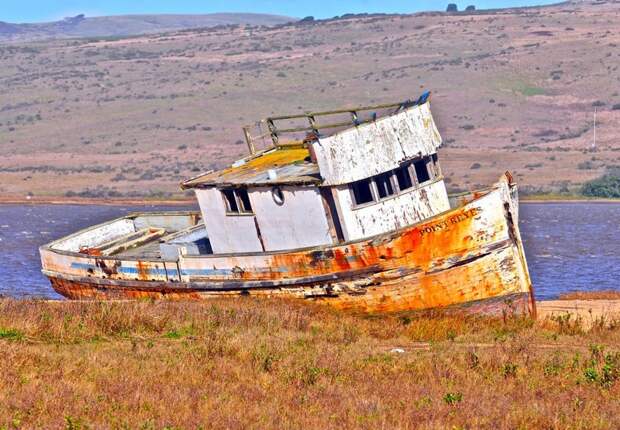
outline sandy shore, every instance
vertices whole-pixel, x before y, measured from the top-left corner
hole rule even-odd
[[[537,301],[537,310],[539,319],[559,317],[569,315],[571,316],[571,322],[573,322],[578,318],[580,318],[584,326],[588,327],[597,322],[608,321],[620,318],[620,299],[613,300],[607,299],[595,299],[591,300],[561,300]]]

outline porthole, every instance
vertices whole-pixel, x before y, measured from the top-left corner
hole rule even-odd
[[[272,197],[275,203],[279,206],[283,205],[285,200],[283,192],[281,188],[277,186],[272,188]]]

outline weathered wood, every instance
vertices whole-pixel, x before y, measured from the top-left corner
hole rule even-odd
[[[102,255],[114,255],[130,249],[138,247],[163,237],[167,232],[163,229],[154,229],[150,228],[141,230],[132,236],[129,237],[124,240],[116,241],[117,243],[107,244],[99,248],[101,251]]]
[[[395,169],[404,161],[423,156],[429,156],[436,153],[442,142],[434,121],[428,103],[406,109],[397,114],[359,125],[326,137],[320,136],[318,140],[311,143],[323,180],[322,185],[338,185],[347,184]]]

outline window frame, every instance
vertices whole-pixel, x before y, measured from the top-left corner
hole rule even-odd
[[[399,167],[394,169],[371,176],[367,178],[348,183],[347,187],[351,196],[352,208],[354,210],[367,207],[420,189],[436,181],[441,175],[438,171],[439,168],[436,154],[420,157],[401,163]],[[363,181],[368,181],[372,200],[358,205],[354,190],[354,184],[358,183]],[[378,177],[387,176],[393,193],[389,194],[384,197],[380,197],[378,181]],[[406,188],[402,189],[398,180],[396,172],[400,170],[408,173],[409,177],[410,186]],[[428,178],[426,181],[420,183],[415,165],[415,163],[423,162],[425,167]]]
[[[430,157],[422,157],[411,161],[411,165],[415,176],[417,185],[421,186],[433,181],[434,177],[432,169],[428,168],[431,161]],[[420,181],[420,180],[416,166],[416,164],[421,162],[424,163],[424,167],[426,171],[428,178],[424,181]]]
[[[372,205],[378,202],[378,196],[377,191],[375,188],[373,177],[363,179],[349,183],[347,187],[350,193],[352,202],[355,209]],[[369,188],[372,199],[370,201],[362,203],[357,203],[357,201],[354,189],[354,185],[358,183],[365,181],[369,181]]]
[[[376,188],[376,195],[377,201],[383,201],[395,197],[399,195],[399,191],[395,184],[393,171],[386,172],[375,175],[370,178],[374,184]],[[387,181],[386,181],[391,189],[392,193],[382,197],[380,192],[379,185],[377,181],[381,176],[386,176]]]
[[[416,182],[412,174],[411,169],[412,163],[406,162],[400,166],[392,171],[394,179],[395,184],[398,190],[397,195],[403,194],[412,190],[416,190]],[[397,174],[398,171],[402,171],[407,173],[409,180],[410,185],[406,188],[402,188]]]
[[[254,214],[253,208],[251,202],[248,190],[244,188],[221,188],[219,190],[222,197],[225,208],[225,214],[228,216],[253,216]],[[237,211],[233,211],[230,206],[228,197],[226,195],[227,192],[232,192],[236,206],[237,206]],[[247,210],[246,206],[239,192],[244,192],[247,197],[247,201],[251,207]]]

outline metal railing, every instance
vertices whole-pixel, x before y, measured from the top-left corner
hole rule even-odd
[[[426,92],[417,100],[407,100],[403,102],[368,106],[364,106],[347,109],[340,109],[328,111],[308,112],[301,114],[276,116],[263,119],[254,124],[243,127],[243,132],[251,155],[257,152],[256,144],[259,140],[264,143],[267,138],[271,146],[276,147],[280,145],[280,136],[287,135],[298,141],[316,140],[328,131],[332,132],[340,128],[346,128],[376,121],[379,118],[391,115],[409,107],[426,103],[431,93]],[[304,120],[307,124],[300,125],[290,124],[294,120]],[[348,119],[338,119],[334,117],[348,115]],[[289,122],[283,127],[278,126],[278,123]],[[323,122],[318,121],[323,118]]]

